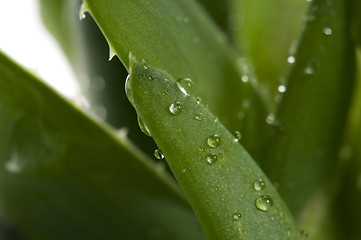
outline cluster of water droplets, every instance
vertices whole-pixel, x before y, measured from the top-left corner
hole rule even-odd
[[[257,198],[256,199],[254,203],[256,208],[261,211],[268,211],[270,207],[274,206],[273,205],[273,199],[268,195],[263,195]],[[266,187],[266,182],[262,179],[257,179],[257,180],[253,182],[253,189],[257,192],[262,192]]]

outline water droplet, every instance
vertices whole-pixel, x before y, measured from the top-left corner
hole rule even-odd
[[[184,94],[188,96],[189,96],[191,92],[193,87],[193,83],[191,79],[189,78],[180,78],[182,79],[178,79],[176,84],[177,84],[178,89]]]
[[[234,140],[235,142],[239,142],[241,139],[241,133],[239,131],[235,131],[234,134]]]
[[[295,63],[296,60],[294,56],[290,56],[287,58],[287,62],[291,64]]]
[[[158,160],[164,159],[164,155],[161,151],[160,149],[156,149],[154,152],[154,156],[158,159],[160,159]]]
[[[196,103],[199,104],[201,103],[201,98],[199,97],[196,98]]]
[[[216,154],[212,153],[208,155],[207,155],[205,159],[206,163],[210,164],[211,165],[215,163],[216,161],[217,163],[218,158]]]
[[[264,195],[260,197],[255,200],[255,204],[256,208],[262,211],[266,211],[273,205],[273,201],[271,197],[267,195]]]
[[[5,168],[6,170],[11,173],[19,173],[21,170],[21,166],[20,161],[17,150],[13,150],[10,160],[7,163],[6,161]]]
[[[242,82],[246,83],[249,82],[249,77],[247,75],[243,75],[241,78]]]
[[[323,29],[323,33],[328,36],[332,34],[332,32],[333,32],[331,28],[327,27],[324,27]]]
[[[198,149],[200,153],[203,153],[205,149],[203,148],[205,147],[199,147]]]
[[[221,139],[219,135],[215,134],[216,135],[213,135],[209,137],[208,137],[206,141],[208,146],[212,148],[216,148],[220,146],[221,142]]]
[[[283,93],[286,91],[286,86],[282,85],[281,84],[278,88],[278,92]]]
[[[241,120],[243,120],[245,117],[245,113],[244,112],[240,112],[237,114],[237,118]]]
[[[266,119],[266,123],[271,125],[274,124],[276,119],[275,118],[275,114],[273,113],[269,113]]]
[[[321,65],[321,63],[318,59],[314,58],[312,58],[307,64],[306,68],[304,70],[304,74],[309,75],[313,75],[315,73],[315,69]]]
[[[202,113],[198,113],[195,115],[195,119],[199,121],[201,121],[203,118],[203,114]]]
[[[138,124],[142,132],[148,136],[151,136],[151,134],[148,128],[145,124],[143,120],[139,117],[139,114],[138,117]]]
[[[236,212],[232,215],[232,219],[235,221],[236,221],[240,220],[242,216],[241,213],[237,212]]]
[[[86,18],[86,14],[85,13],[81,13],[79,17],[80,17],[80,20],[84,20]]]
[[[259,179],[255,181],[254,180],[253,187],[255,191],[259,191],[264,190],[266,186],[266,182],[262,179]]]
[[[178,116],[182,113],[183,109],[183,107],[180,102],[176,102],[169,105],[169,111],[172,115],[177,116]]]

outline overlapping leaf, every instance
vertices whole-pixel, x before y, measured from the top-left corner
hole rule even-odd
[[[276,131],[275,137],[264,156],[266,160],[264,169],[270,178],[279,184],[279,191],[294,214],[297,216],[307,200],[311,200],[314,193],[325,188],[335,172],[338,165],[338,152],[342,139],[345,122],[352,92],[354,77],[354,49],[348,34],[349,29],[346,11],[348,2],[340,0],[329,1],[323,0],[314,0],[311,4],[307,16],[307,21],[303,35],[299,43],[297,52],[289,61],[294,62],[288,75],[288,82],[287,89],[272,122],[280,131]]]
[[[0,201],[1,219],[16,226],[30,239],[166,239],[203,239],[203,234],[194,216],[182,194],[172,180],[137,149],[127,138],[124,130],[117,135],[101,123],[95,122],[76,109],[34,77],[9,60],[6,56],[0,54],[0,164]]]

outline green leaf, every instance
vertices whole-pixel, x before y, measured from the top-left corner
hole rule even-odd
[[[91,119],[75,108],[33,76],[23,70],[0,52],[0,164],[0,217],[7,222],[14,224],[27,236],[32,239],[190,239],[204,239],[203,234],[183,195],[169,176],[149,159],[127,139],[125,129],[118,133],[101,123]]]
[[[298,36],[302,26],[302,18],[309,2],[303,0],[274,0],[270,1],[258,0],[230,0],[231,12],[229,19],[232,35],[232,40],[242,55],[248,57],[253,64],[261,85],[266,88],[271,97],[277,93],[277,87],[280,83],[280,79],[285,71],[287,64],[287,59],[289,52]]]
[[[299,43],[297,52],[294,57],[295,63],[289,69],[287,89],[276,113],[276,119],[272,121],[281,131],[275,131],[275,136],[264,156],[266,160],[263,168],[272,181],[276,182],[280,185],[279,191],[292,212],[297,216],[303,207],[313,194],[325,187],[337,170],[338,153],[342,139],[343,132],[352,93],[354,78],[354,49],[349,37],[346,10],[347,1],[339,0],[332,1],[322,0],[314,0],[311,4],[307,16],[307,22],[302,36]]]
[[[208,239],[287,239],[300,239],[300,234],[290,213],[271,183],[241,145],[237,142],[235,138],[203,104],[197,102],[197,98],[192,95],[192,89],[188,83],[178,82],[167,73],[152,67],[145,63],[138,63],[134,57],[130,56],[130,76],[127,81],[126,86],[127,95],[129,99],[165,157],[173,173],[186,194],[193,208],[199,219]]]
[[[231,131],[241,130],[247,144],[247,149],[253,152],[258,153],[255,149],[265,138],[263,137],[265,125],[264,120],[267,115],[263,101],[254,87],[252,78],[245,75],[247,83],[241,81],[242,72],[237,63],[238,59],[233,50],[228,44],[224,35],[205,14],[202,8],[193,1],[186,1],[178,0],[174,1],[162,0],[153,1],[141,0],[126,0],[122,1],[112,0],[85,0],[83,10],[89,11],[96,21],[112,49],[128,69],[129,67],[128,56],[130,52],[139,59],[143,59],[151,65],[165,70],[176,79],[190,77],[195,83],[195,94],[201,98],[203,103],[207,104],[212,112],[219,117],[223,124]],[[243,61],[240,65],[245,68]],[[239,119],[237,115],[244,120]]]

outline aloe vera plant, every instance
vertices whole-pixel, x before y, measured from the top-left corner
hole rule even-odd
[[[0,53],[0,197],[0,235],[2,239],[245,239],[253,240],[276,239],[361,239],[360,224],[361,211],[360,98],[361,57],[360,42],[361,26],[359,0],[274,1],[273,7],[262,1],[169,0],[85,0],[81,2],[70,0],[40,1],[44,23],[56,38],[69,60],[90,103],[90,110],[81,109],[55,92],[4,54]],[[282,25],[283,35],[275,28]]]

